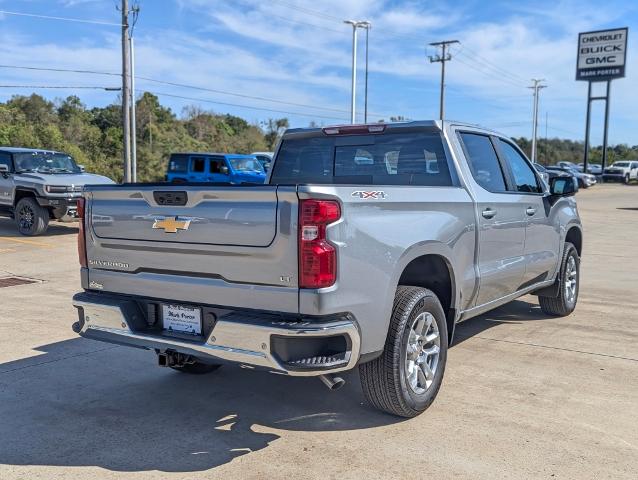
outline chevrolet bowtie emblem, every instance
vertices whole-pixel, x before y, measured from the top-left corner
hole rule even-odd
[[[165,233],[177,233],[178,229],[181,230],[188,230],[191,220],[178,220],[178,217],[166,217],[162,219],[155,219],[152,229],[164,229]]]

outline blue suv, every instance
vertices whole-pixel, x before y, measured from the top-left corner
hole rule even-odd
[[[210,153],[175,153],[170,156],[166,178],[167,182],[178,183],[192,182],[199,183],[205,182],[239,184],[252,183],[264,183],[266,176],[265,170],[257,158],[253,155]]]

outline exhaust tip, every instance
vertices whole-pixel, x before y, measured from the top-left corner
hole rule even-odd
[[[329,375],[323,375],[319,376],[320,380],[326,385],[329,390],[334,391],[338,390],[345,385],[345,380],[340,377],[328,374]]]

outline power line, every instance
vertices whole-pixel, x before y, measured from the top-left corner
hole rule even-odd
[[[505,75],[509,77],[513,80],[519,82],[526,82],[526,79],[497,65],[475,51],[468,47],[464,44],[462,44],[457,52],[452,52],[458,55],[462,55],[468,58],[473,58],[468,55],[464,52],[468,52],[471,54],[483,64],[493,69],[501,74]]]
[[[286,101],[265,97],[255,96],[233,92],[186,84],[161,80],[143,76],[136,76],[135,79],[159,84],[197,90],[249,99],[257,100],[286,105],[319,110],[331,111],[341,113],[347,113],[347,110]],[[38,67],[7,65],[0,65],[0,68],[29,70],[34,71],[47,71],[67,73],[89,74],[111,76],[122,76],[118,73],[102,71]],[[374,116],[384,116],[381,114],[375,113]]]
[[[526,88],[520,84],[506,78],[502,76],[499,76],[490,71],[486,71],[462,59],[457,56],[456,59],[459,62],[471,68],[484,75],[492,78],[512,86],[520,88]]]
[[[271,0],[271,2],[278,3],[285,6],[289,8],[303,13],[321,18],[339,22],[343,21],[341,18],[331,15],[315,10],[309,9],[286,1],[280,0]]]
[[[38,71],[46,71],[68,73],[91,74],[110,76],[121,76],[120,73],[107,72],[103,71],[85,70],[71,69],[39,67],[22,66],[12,65],[0,65],[0,68],[12,69],[16,69]]]
[[[122,89],[119,87],[95,86],[71,86],[37,85],[0,85],[0,88],[12,88],[47,89],[90,89],[110,91],[119,91]]]
[[[243,108],[262,111],[307,117],[312,118],[320,118],[332,120],[347,120],[346,118],[342,117],[318,115],[306,113],[271,109],[231,103],[217,101],[206,99],[191,97],[153,91],[147,91],[150,93],[155,95],[188,100],[213,104]]]
[[[4,10],[0,10],[0,14],[29,17],[34,18],[53,20],[73,22],[79,23],[101,25],[114,26],[121,27],[123,24],[117,23],[98,20],[91,20],[75,18],[63,17],[46,15],[34,14],[22,12],[8,11]]]

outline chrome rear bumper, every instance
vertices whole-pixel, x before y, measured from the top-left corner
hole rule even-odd
[[[166,335],[159,331],[150,331],[144,328],[143,313],[132,299],[84,292],[73,296],[73,305],[79,310],[79,322],[74,328],[81,336],[91,339],[163,352],[174,351],[202,359],[219,360],[266,368],[276,372],[297,376],[312,376],[328,374],[351,369],[357,364],[360,351],[360,336],[356,323],[347,316],[335,317],[320,322],[315,320],[286,321],[269,314],[234,312],[220,316],[207,338],[192,339]],[[343,336],[347,347],[345,351],[333,357],[315,357],[285,361],[280,358],[273,347],[273,340],[295,338],[325,338]]]

